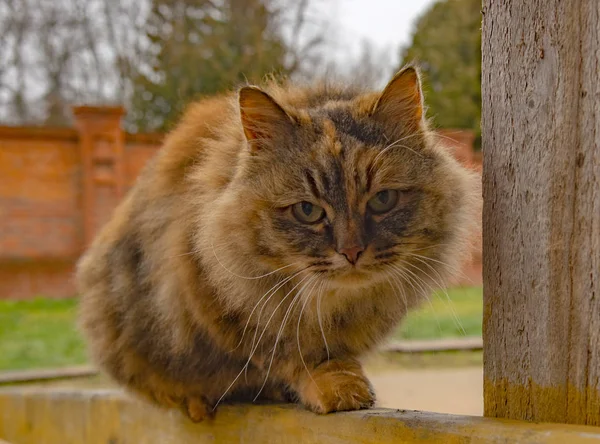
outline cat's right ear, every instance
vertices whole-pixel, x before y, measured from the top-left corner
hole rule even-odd
[[[283,132],[289,132],[293,124],[293,120],[277,102],[269,95],[257,87],[251,86],[247,86],[240,89],[239,94],[239,101],[241,120],[245,136],[249,143],[250,148],[254,152],[268,145],[271,140],[277,135]]]
[[[424,122],[424,111],[423,96],[420,77],[418,70],[412,66],[407,66],[396,74],[384,89],[376,103],[372,113],[372,117],[393,128],[396,128],[400,124],[415,130],[423,128]]]

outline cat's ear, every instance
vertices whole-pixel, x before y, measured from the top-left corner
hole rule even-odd
[[[247,86],[240,89],[239,94],[239,101],[241,120],[245,135],[253,151],[258,149],[264,145],[268,145],[269,141],[279,134],[290,131],[293,123],[292,119],[278,103],[269,95],[257,87],[251,86]]]
[[[385,124],[394,126],[401,125],[416,130],[420,129],[424,122],[424,108],[420,77],[418,72],[413,66],[408,66],[397,73],[387,85],[379,97],[374,106],[372,113],[373,118]]]

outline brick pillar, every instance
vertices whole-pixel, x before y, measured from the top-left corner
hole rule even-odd
[[[112,211],[123,195],[125,186],[124,179],[124,133],[121,127],[121,119],[125,110],[121,107],[100,107],[80,106],[73,109],[79,135],[82,170],[82,210],[83,248],[87,247],[97,232],[108,219]]]

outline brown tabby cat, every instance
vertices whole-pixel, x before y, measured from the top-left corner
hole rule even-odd
[[[341,88],[244,87],[236,94],[204,100],[192,106],[80,262],[77,276],[81,293],[81,322],[96,362],[123,385],[160,405],[182,408],[193,421],[209,417],[221,400],[292,399],[319,413],[372,407],[375,397],[358,359],[388,335],[411,307],[446,280],[460,264],[473,217],[475,180],[436,142],[425,121],[419,75],[412,66],[399,72],[380,94]]]

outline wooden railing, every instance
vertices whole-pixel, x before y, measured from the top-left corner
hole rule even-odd
[[[52,444],[74,443],[97,444],[137,443],[150,444],[225,443],[322,444],[412,443],[453,444],[466,443],[597,444],[600,440],[600,428],[554,424],[532,424],[524,422],[401,410],[377,409],[319,416],[292,405],[254,405],[220,406],[215,418],[199,424],[194,424],[178,412],[167,412],[124,396],[121,392],[112,390],[96,391],[31,391],[14,389],[0,393],[0,438],[19,444]]]

